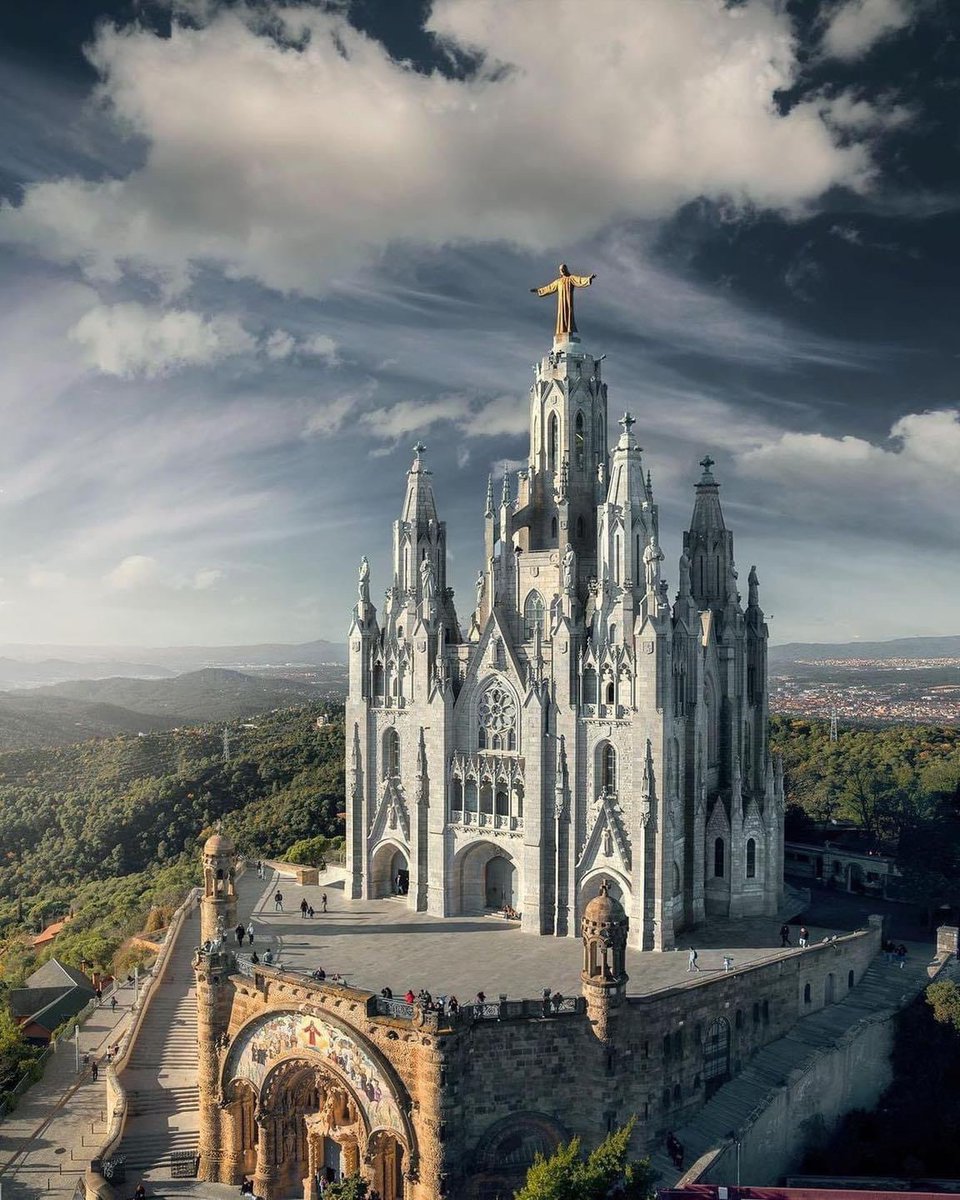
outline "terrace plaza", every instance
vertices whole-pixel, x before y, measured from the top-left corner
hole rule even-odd
[[[321,967],[328,978],[339,972],[347,985],[377,993],[387,985],[396,997],[425,987],[434,997],[455,995],[461,1004],[471,1003],[480,990],[493,1002],[503,993],[512,999],[540,999],[544,988],[567,995],[580,995],[582,957],[579,945],[566,938],[532,938],[521,933],[519,923],[493,916],[439,918],[409,910],[404,897],[355,901],[345,897],[343,871],[331,867],[321,878],[320,886],[301,886],[276,875],[256,902],[253,913],[256,936],[254,946],[261,958],[267,947],[287,970],[308,974]],[[680,985],[696,984],[723,973],[723,959],[729,956],[733,971],[797,952],[798,925],[791,926],[791,948],[780,949],[782,917],[762,917],[717,920],[680,939],[676,952],[643,952],[627,946],[627,995],[644,995]],[[689,946],[697,948],[700,974],[688,971]],[[809,927],[811,944],[833,934],[834,930]],[[301,919],[299,905],[305,898],[317,915]],[[284,911],[276,913],[273,897],[278,888],[284,896]],[[327,893],[328,913],[322,914],[321,895]]]
[[[327,868],[318,886],[300,886],[287,868],[237,875],[234,844],[216,833],[204,847],[204,891],[195,971],[197,1003],[200,1178],[237,1186],[246,1176],[265,1200],[317,1199],[323,1181],[360,1171],[385,1200],[430,1200],[445,1196],[489,1200],[518,1186],[536,1153],[547,1154],[574,1134],[590,1145],[633,1115],[637,1151],[657,1149],[665,1130],[694,1116],[763,1049],[789,1033],[801,1018],[849,1004],[850,1021],[860,1020],[858,986],[878,956],[882,923],[849,934],[809,928],[810,947],[780,947],[781,915],[707,924],[696,931],[697,972],[689,970],[689,943],[669,952],[629,949],[629,917],[605,881],[582,913],[580,945],[568,937],[531,937],[501,915],[440,918],[410,910],[403,898],[349,899],[341,869]],[[457,996],[459,1012],[403,1001],[404,994],[424,989],[434,998]],[[254,946],[239,946],[231,931],[253,920]],[[316,915],[301,917],[303,901]]]

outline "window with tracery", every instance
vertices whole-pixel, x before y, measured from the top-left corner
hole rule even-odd
[[[480,749],[515,751],[517,747],[517,709],[515,700],[511,691],[501,683],[495,682],[486,689],[479,700],[478,709],[478,743]]]
[[[543,598],[534,590],[527,596],[524,606],[523,618],[524,634],[524,640],[533,641],[538,631],[542,637],[544,628],[545,610]]]

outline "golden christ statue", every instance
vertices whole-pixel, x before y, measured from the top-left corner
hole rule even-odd
[[[578,332],[574,315],[573,290],[576,287],[588,287],[597,275],[582,276],[572,275],[565,263],[560,263],[558,277],[550,283],[542,287],[529,289],[534,293],[543,296],[556,292],[557,296],[557,313],[555,337],[559,338]]]

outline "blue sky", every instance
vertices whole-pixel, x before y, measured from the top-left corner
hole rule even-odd
[[[552,310],[528,291],[553,277],[559,259],[598,279],[576,302],[584,342],[605,359],[612,414],[632,410],[661,509],[668,578],[673,581],[700,457],[712,453],[742,575],[756,562],[776,642],[957,632],[960,442],[957,323],[960,186],[957,169],[960,9],[938,0],[839,0],[835,3],[687,0],[454,0],[290,5],[49,0],[0,12],[0,417],[1,639],[5,642],[206,643],[344,636],[360,554],[370,555],[376,593],[388,584],[389,541],[415,439],[424,439],[452,549],[451,576],[465,616],[479,562],[486,475],[524,460],[530,365],[551,346]]]

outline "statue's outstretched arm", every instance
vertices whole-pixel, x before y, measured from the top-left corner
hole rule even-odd
[[[597,277],[595,273],[588,276],[570,276],[571,281],[575,287],[585,287],[590,285],[592,281]]]
[[[537,288],[533,288],[530,290],[540,296],[544,296],[556,292],[558,285],[558,281],[554,280],[550,284]]]

